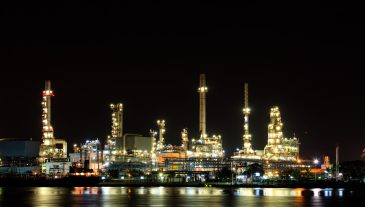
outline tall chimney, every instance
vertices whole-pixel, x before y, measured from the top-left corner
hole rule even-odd
[[[199,118],[199,128],[201,135],[201,136],[203,139],[207,136],[206,133],[206,94],[208,89],[206,85],[206,83],[205,74],[201,74],[200,77],[200,85],[198,89],[200,96]]]
[[[336,181],[338,181],[339,175],[339,147],[337,144],[336,149],[336,167],[335,165],[336,169]]]

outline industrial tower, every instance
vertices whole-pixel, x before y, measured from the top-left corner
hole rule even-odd
[[[339,172],[339,147],[337,144],[336,149],[336,158],[335,171],[336,181],[338,181],[339,177],[340,179]]]
[[[42,93],[42,123],[43,127],[42,128],[42,142],[40,148],[40,156],[46,158],[50,157],[54,157],[55,151],[55,143],[54,132],[53,128],[51,124],[51,97],[55,95],[54,94],[51,88],[51,83],[48,79],[45,83],[45,88],[43,92]]]
[[[220,157],[218,158],[224,157],[224,151],[222,147],[222,140],[220,135],[213,135],[212,137],[208,137],[206,130],[206,94],[208,90],[206,85],[206,81],[205,74],[200,74],[200,82],[198,90],[199,94],[199,120],[200,140],[191,139],[191,147],[192,153],[189,157],[215,158]]]
[[[112,112],[112,121],[111,132],[111,136],[108,137],[107,143],[109,150],[116,150],[117,146],[116,148],[117,144],[116,143],[118,138],[121,139],[123,135],[123,105],[122,103],[112,104],[114,103],[110,104],[110,108]]]
[[[152,154],[156,153],[157,147],[157,143],[156,138],[157,132],[151,129],[150,129],[149,133],[151,138],[152,146],[151,152]]]
[[[201,74],[200,77],[200,85],[198,89],[200,96],[199,118],[199,127],[201,139],[204,141],[207,136],[206,131],[206,94],[208,90],[206,83],[205,74]]]
[[[248,85],[246,82],[244,85],[244,106],[243,110],[244,118],[244,124],[243,129],[244,127],[243,144],[243,154],[248,155],[253,154],[254,152],[252,148],[251,139],[251,135],[249,132],[249,121],[250,109],[248,103]]]
[[[281,121],[281,115],[278,107],[276,106],[275,106],[271,108],[270,115],[270,122],[268,126],[268,142],[264,150],[265,156],[269,159],[281,159],[283,155],[283,139],[284,139],[282,130],[283,126],[283,124]]]
[[[165,120],[157,120],[157,124],[159,129],[159,138],[157,144],[157,150],[162,150],[165,146],[164,138],[165,128]]]
[[[39,154],[42,162],[45,162],[47,157],[49,159],[52,158],[63,158],[67,156],[67,142],[62,139],[55,139],[54,134],[54,130],[51,123],[51,98],[54,94],[51,88],[51,83],[48,79],[45,83],[45,88],[42,94],[42,100],[41,105],[42,103],[42,142],[40,146],[40,150]],[[57,148],[56,145],[61,146]]]
[[[181,133],[182,144],[182,148],[186,151],[188,150],[188,145],[189,141],[188,136],[188,131],[185,127]]]

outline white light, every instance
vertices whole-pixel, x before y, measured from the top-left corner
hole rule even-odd
[[[102,176],[101,179],[104,180],[106,179],[105,176]]]
[[[144,176],[142,176],[139,178],[143,180],[144,178]]]
[[[256,171],[255,176],[259,177],[261,175],[259,174],[261,173],[257,172]]]

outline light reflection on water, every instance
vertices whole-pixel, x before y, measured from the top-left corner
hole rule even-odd
[[[76,187],[72,188],[54,187],[0,188],[0,206],[100,206],[207,206],[211,207],[220,206],[314,206],[349,206],[349,201],[360,200],[364,204],[365,194],[364,190],[356,192],[344,189],[320,188],[309,189],[297,188],[215,188],[193,187]]]

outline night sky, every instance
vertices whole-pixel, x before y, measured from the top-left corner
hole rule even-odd
[[[105,3],[86,1],[82,3],[39,4],[32,2],[27,5],[2,5],[2,33],[0,55],[0,137],[31,137],[39,141],[41,134],[41,92],[44,88],[44,81],[50,78],[55,95],[52,101],[52,121],[57,138],[65,138],[70,145],[94,138],[104,139],[109,134],[111,117],[109,106],[110,102],[123,102],[125,107],[124,120],[124,132],[147,135],[150,128],[156,129],[156,119],[166,119],[166,143],[180,144],[180,131],[187,126],[190,137],[198,137],[198,97],[199,73],[205,73],[209,90],[207,97],[207,134],[222,134],[223,145],[229,156],[236,147],[241,147],[243,116],[243,84],[249,82],[249,97],[251,110],[250,125],[254,149],[262,149],[266,145],[270,106],[278,105],[281,110],[285,136],[290,137],[295,133],[301,142],[301,155],[307,159],[329,155],[334,161],[335,145],[339,144],[341,161],[358,159],[365,146],[363,127],[365,123],[364,79],[361,71],[364,67],[364,15],[359,5],[306,3],[302,4],[261,4],[249,2],[236,5],[227,1],[197,1],[190,3],[183,1],[151,1],[147,3],[141,1]]]

